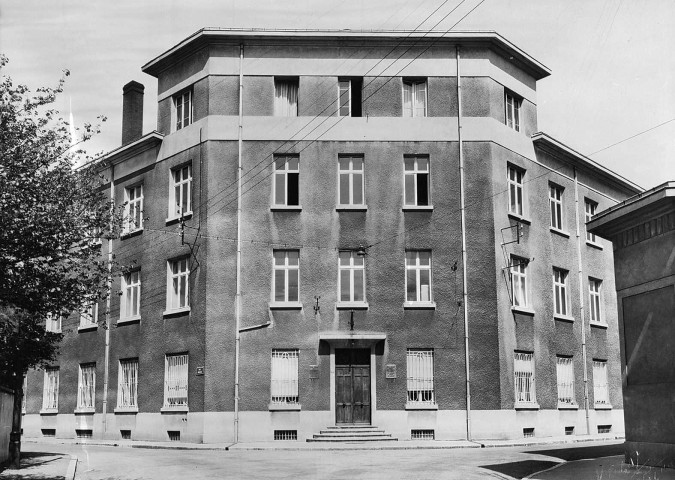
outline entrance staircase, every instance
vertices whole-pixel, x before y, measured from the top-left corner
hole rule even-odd
[[[355,443],[368,442],[391,441],[397,441],[399,440],[375,426],[367,425],[339,425],[337,426],[330,426],[316,434],[313,435],[313,438],[307,438],[307,442],[344,442]]]

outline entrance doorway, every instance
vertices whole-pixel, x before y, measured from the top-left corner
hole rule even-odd
[[[335,395],[336,407],[336,424],[371,424],[371,412],[370,349],[335,349],[336,391]]]

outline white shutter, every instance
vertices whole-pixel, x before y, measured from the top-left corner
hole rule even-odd
[[[272,350],[272,357],[271,384],[271,397],[272,403],[298,403],[298,350]]]
[[[181,355],[166,355],[166,362],[165,385],[165,406],[169,407],[174,406],[188,406],[188,354]]]

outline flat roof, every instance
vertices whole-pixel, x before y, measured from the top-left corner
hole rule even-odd
[[[635,223],[639,223],[646,220],[646,217],[652,218],[675,208],[675,181],[669,181],[629,198],[593,216],[587,227],[589,231],[605,238],[610,237]]]
[[[393,30],[310,29],[248,29],[208,27],[199,30],[144,65],[142,71],[156,77],[162,70],[209,43],[249,44],[265,44],[272,43],[277,45],[281,42],[301,44],[314,43],[367,43],[371,46],[374,41],[395,42],[406,44],[423,42],[433,44],[440,42],[454,44],[461,43],[488,44],[503,52],[509,59],[518,63],[538,80],[550,75],[550,69],[513,44],[495,31],[439,31]]]
[[[536,147],[539,146],[563,155],[572,163],[593,172],[595,174],[610,181],[616,185],[632,194],[640,193],[645,190],[633,182],[575,150],[558,140],[543,132],[536,132],[531,137]]]

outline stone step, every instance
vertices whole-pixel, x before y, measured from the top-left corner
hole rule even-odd
[[[384,430],[378,430],[358,432],[342,431],[332,431],[322,430],[318,434],[313,436],[335,437],[354,436],[362,436],[366,437],[375,436],[382,436],[387,435]]]
[[[326,437],[315,435],[314,438],[309,438],[305,441],[310,442],[354,442],[358,443],[365,442],[388,441],[398,441],[398,439],[389,435],[367,436],[369,437],[359,436],[329,437]]]
[[[330,426],[326,427],[327,429],[336,430],[358,430],[371,429],[375,429],[379,428],[377,426],[364,424],[363,425],[355,424],[351,424],[347,425],[342,425]]]

